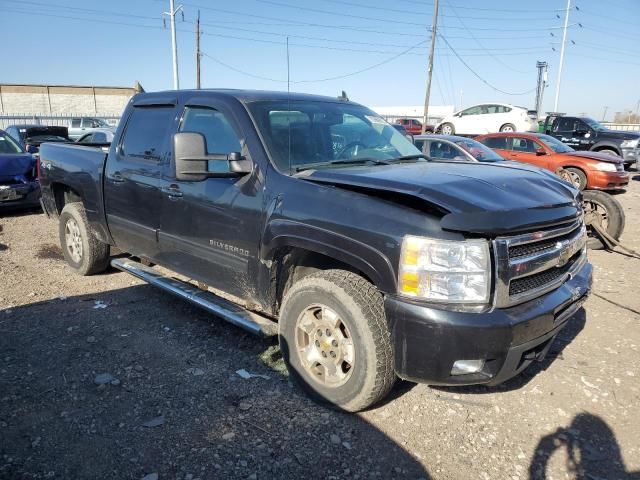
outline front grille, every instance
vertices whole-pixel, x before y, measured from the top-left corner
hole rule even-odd
[[[585,256],[586,230],[582,219],[578,218],[571,223],[513,237],[499,238],[494,241],[496,260],[496,305],[500,307],[508,307],[537,297],[557,287],[563,282],[567,275],[576,271],[584,264]]]
[[[512,296],[520,295],[529,291],[540,289],[547,285],[552,283],[567,274],[582,254],[582,252],[579,252],[573,256],[567,264],[561,267],[558,267],[525,277],[517,279],[511,281],[509,288],[509,295]]]

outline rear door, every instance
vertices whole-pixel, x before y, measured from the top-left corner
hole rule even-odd
[[[157,232],[160,223],[161,203],[160,187],[161,183],[161,172],[165,164],[169,162],[169,141],[170,133],[175,124],[176,105],[135,105],[126,121],[126,126],[117,146],[110,151],[105,171],[104,186],[105,208],[108,226],[117,246],[123,250],[138,256],[154,259],[158,252]]]
[[[69,125],[68,132],[70,138],[75,139],[79,138],[84,132],[82,130],[82,125],[81,127],[82,120],[79,118],[72,118]]]
[[[262,204],[264,175],[255,164],[253,173],[241,177],[211,178],[201,181],[178,181],[175,177],[175,166],[167,163],[162,189],[162,214],[159,237],[161,251],[160,262],[176,271],[203,282],[215,288],[242,298],[255,298],[255,293],[247,290],[255,283],[249,271],[251,258],[257,255],[262,225]],[[201,133],[205,136],[208,154],[227,154],[238,151],[250,160],[251,156],[246,144],[245,134],[231,111],[223,103],[211,98],[198,97],[186,102],[177,127],[177,131]],[[209,161],[209,172],[228,168],[225,161]]]

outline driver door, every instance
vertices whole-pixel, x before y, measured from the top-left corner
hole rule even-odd
[[[264,175],[255,164],[253,173],[244,176],[210,178],[199,181],[181,181],[176,179],[175,164],[172,151],[172,160],[163,174],[161,193],[162,211],[159,232],[160,263],[213,287],[239,297],[250,298],[256,295],[246,290],[254,283],[249,277],[251,259],[257,258],[262,221],[262,183]],[[177,128],[178,132],[198,132],[206,138],[207,154],[226,154],[240,151],[247,159],[251,158],[245,142],[245,135],[229,110],[215,101],[199,97],[183,107]],[[228,163],[220,160],[210,160],[208,171],[215,172],[228,171]]]

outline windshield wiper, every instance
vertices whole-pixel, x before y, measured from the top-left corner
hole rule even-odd
[[[327,168],[332,166],[341,165],[364,165],[368,164],[375,165],[387,165],[391,164],[387,161],[378,159],[370,158],[358,158],[354,159],[342,159],[334,160],[326,162],[319,162],[306,164],[298,166],[295,169],[296,172],[312,169],[321,168]]]
[[[411,155],[408,155],[397,157],[390,160],[396,162],[396,161],[400,162],[404,161],[415,160],[422,158],[427,159],[425,160],[430,160],[430,157],[424,154],[415,154]]]

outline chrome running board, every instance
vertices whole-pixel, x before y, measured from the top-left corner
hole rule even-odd
[[[278,335],[278,324],[271,319],[249,311],[211,292],[200,289],[186,282],[164,275],[158,271],[139,262],[128,259],[111,259],[111,265],[115,268],[128,273],[150,284],[202,308],[226,321],[257,335],[268,337]]]

